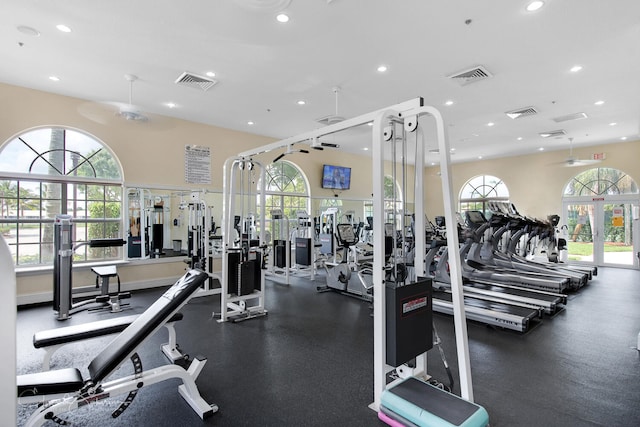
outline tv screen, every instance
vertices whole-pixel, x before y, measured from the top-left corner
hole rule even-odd
[[[329,189],[345,190],[350,188],[351,168],[331,165],[324,165],[323,168],[322,184],[322,188]]]

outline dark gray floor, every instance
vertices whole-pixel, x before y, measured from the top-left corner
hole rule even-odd
[[[129,409],[116,421],[109,417],[120,401],[115,399],[90,405],[68,418],[76,425],[231,426],[381,426],[374,412],[367,408],[372,399],[373,335],[369,304],[333,293],[315,293],[315,284],[298,278],[290,287],[267,282],[267,317],[234,324],[220,324],[211,318],[211,311],[219,309],[217,296],[194,299],[184,310],[185,318],[177,327],[179,344],[189,353],[206,355],[209,360],[197,382],[203,397],[220,406],[220,412],[202,423],[176,393],[177,381],[172,381],[142,389]],[[475,400],[488,410],[492,426],[640,426],[640,356],[635,347],[640,325],[640,271],[601,268],[599,276],[587,287],[571,295],[566,310],[524,335],[473,323],[468,326]],[[56,321],[49,307],[32,307],[18,312],[18,369],[20,373],[39,371],[42,353],[31,347],[33,331],[110,317],[103,313],[79,313],[63,324]],[[109,342],[107,338],[64,347],[53,360],[54,367],[86,366],[92,355]],[[453,323],[451,317],[434,314],[434,321],[442,338],[448,361],[457,375]],[[158,346],[166,340],[166,332],[162,331],[147,342],[139,352],[147,369],[164,363]],[[161,293],[160,289],[133,294],[131,310],[121,313],[126,315],[141,311]],[[429,372],[444,382],[446,374],[436,350],[429,352]],[[32,408],[23,408],[17,416],[22,420]],[[120,369],[125,375],[131,372],[130,366]]]

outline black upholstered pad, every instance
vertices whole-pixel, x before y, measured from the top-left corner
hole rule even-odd
[[[88,368],[91,379],[95,385],[101,382],[124,362],[146,338],[167,322],[173,314],[186,304],[192,295],[209,277],[205,272],[197,270],[190,270],[181,278],[131,324],[112,341],[106,348],[91,361]]]
[[[131,315],[76,325],[37,332],[33,337],[33,344],[35,348],[45,347],[73,342],[117,333],[121,332],[138,318],[138,315]],[[176,313],[168,322],[181,321],[183,317],[182,313]]]
[[[17,376],[17,387],[18,397],[24,397],[36,395],[40,395],[66,393],[73,393],[78,391],[83,385],[83,379],[78,369],[72,368],[64,369],[21,375]]]

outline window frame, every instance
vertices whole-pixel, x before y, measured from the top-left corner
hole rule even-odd
[[[10,248],[16,268],[32,268],[51,267],[53,263],[53,226],[56,216],[47,217],[46,212],[46,205],[57,202],[59,208],[57,214],[67,213],[72,206],[82,205],[83,216],[74,217],[74,235],[73,240],[79,243],[89,238],[122,237],[123,233],[124,185],[122,167],[117,157],[103,141],[82,130],[63,126],[43,126],[26,130],[10,138],[0,146],[0,157],[10,145],[12,154],[24,154],[23,170],[29,171],[37,160],[49,161],[45,156],[52,151],[62,151],[64,158],[78,155],[96,176],[95,163],[105,157],[92,159],[95,154],[103,152],[108,162],[112,162],[113,171],[117,178],[69,175],[82,165],[77,165],[66,171],[67,161],[63,160],[65,170],[61,171],[56,167],[49,168],[50,174],[0,170],[0,182],[9,182],[8,189],[13,189],[14,194],[0,195],[2,201],[13,200],[13,211],[0,211],[0,228],[5,232],[14,230],[15,238],[5,238]],[[123,260],[124,248],[90,248],[84,246],[74,252],[74,262],[90,264],[98,262]],[[29,137],[29,133],[43,130],[63,130],[62,148],[42,150],[33,149],[39,144],[25,142]],[[69,148],[68,139],[72,140],[71,146],[84,138],[92,139],[92,152],[84,153]],[[60,183],[60,194],[52,198],[44,191],[43,186]],[[34,215],[31,209],[28,215],[21,208],[21,200],[29,200],[34,206],[38,206],[38,214]],[[92,207],[102,205],[102,217],[91,218],[89,211]],[[24,187],[38,187],[37,194],[21,194]],[[109,207],[116,210],[117,215],[109,216],[107,212]],[[95,234],[95,224],[102,224],[102,231]],[[119,236],[105,235],[107,230],[117,233]],[[30,241],[20,241],[27,237],[31,228]],[[76,185],[80,191],[70,191]],[[77,214],[78,210],[71,209],[72,213]],[[37,232],[33,231],[34,225],[38,228]],[[29,255],[21,255],[24,251]]]

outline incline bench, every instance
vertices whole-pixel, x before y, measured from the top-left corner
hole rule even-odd
[[[186,304],[193,295],[209,277],[205,272],[198,270],[190,270],[170,288],[153,304],[137,318],[88,364],[89,377],[84,379],[78,369],[72,368],[22,375],[17,377],[18,404],[41,403],[25,423],[27,427],[43,425],[47,420],[62,421],[59,415],[113,396],[129,393],[122,404],[111,414],[115,418],[130,406],[139,389],[151,385],[173,378],[179,379],[182,383],[178,388],[179,393],[202,420],[219,410],[217,406],[208,404],[201,396],[195,382],[206,362],[205,358],[195,356],[187,369],[177,364],[164,365],[147,371],[142,371],[142,364],[136,351],[147,338],[167,323],[177,311]],[[130,357],[136,370],[134,374],[121,378],[106,381]]]
[[[106,336],[119,333],[126,329],[132,322],[138,318],[138,314],[116,318],[103,320],[48,330],[36,332],[33,337],[33,344],[35,348],[41,348],[46,351],[43,361],[43,370],[49,370],[51,358],[56,351],[65,345],[84,340]],[[185,357],[179,352],[177,343],[174,322],[182,320],[183,316],[182,313],[177,313],[163,325],[168,330],[169,336],[169,343],[163,344],[161,348],[163,352],[173,364],[177,362]]]

